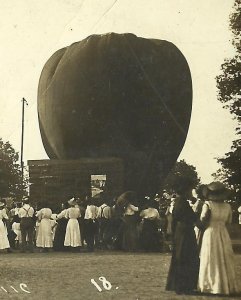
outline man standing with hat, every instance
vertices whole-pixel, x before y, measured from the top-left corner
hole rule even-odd
[[[23,200],[23,205],[19,210],[18,214],[20,219],[20,227],[22,239],[22,252],[24,252],[26,251],[27,241],[27,237],[28,239],[29,248],[30,252],[33,252],[33,243],[34,223],[34,218],[33,220],[34,215],[34,211],[33,207],[30,206],[28,197],[24,197]]]

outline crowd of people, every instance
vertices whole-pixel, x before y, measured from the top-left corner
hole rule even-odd
[[[41,208],[36,210],[31,206],[27,197],[24,198],[22,203],[15,203],[13,208],[8,209],[4,202],[0,202],[0,212],[1,228],[4,238],[0,239],[0,250],[6,249],[9,254],[14,249],[18,249],[24,252],[28,251],[33,252],[36,247],[42,252],[55,251],[68,251],[81,252],[85,250],[93,253],[94,249],[134,251],[142,250],[147,251],[161,251],[162,244],[165,228],[164,222],[159,213],[159,202],[146,197],[138,207],[134,202],[136,201],[134,192],[126,192],[116,199],[111,203],[102,199],[86,199],[82,201],[79,199],[73,198],[62,204],[61,208],[58,212],[54,212],[47,203],[42,203]]]
[[[73,197],[63,204],[59,212],[53,212],[47,203],[42,203],[42,207],[36,210],[30,205],[29,198],[25,197],[22,203],[15,203],[13,208],[7,209],[5,202],[0,202],[0,251],[5,250],[8,254],[14,249],[18,249],[22,252],[34,252],[36,248],[43,252],[55,251],[92,252],[96,249],[111,250],[158,252],[163,251],[163,245],[168,242],[172,256],[167,282],[166,289],[181,294],[188,294],[198,290],[204,293],[231,295],[238,291],[234,267],[234,259],[231,241],[226,226],[232,220],[232,213],[231,206],[227,203],[228,191],[222,183],[214,182],[203,187],[202,198],[195,201],[190,201],[190,189],[183,186],[170,196],[165,190],[160,198],[157,194],[153,200],[147,197],[139,202],[135,193],[131,191],[126,192],[112,202],[107,201],[103,198],[81,200]]]

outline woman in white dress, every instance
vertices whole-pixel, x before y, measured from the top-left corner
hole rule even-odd
[[[0,202],[0,250],[2,250],[10,248],[10,244],[9,243],[7,230],[6,226],[3,221],[3,219],[8,219],[8,217],[4,208],[5,204],[2,202]]]
[[[52,232],[51,221],[50,221],[52,213],[52,210],[49,208],[44,207],[35,214],[40,222],[39,226],[38,231],[36,242],[36,246],[45,250],[43,251],[49,251],[47,250],[53,247],[53,241]]]
[[[68,218],[69,219],[67,224],[65,238],[64,242],[64,246],[68,247],[72,247],[74,248],[82,246],[80,232],[79,223],[77,219],[80,217],[80,211],[79,207],[75,207],[77,203],[76,202],[74,198],[73,198],[69,200],[68,203],[70,206],[71,207],[66,210],[66,218]]]
[[[203,235],[203,236],[200,254],[199,288],[200,291],[205,293],[229,295],[234,294],[238,292],[237,284],[235,276],[235,265],[233,251],[231,241],[228,232],[226,228],[226,224],[231,223],[232,215],[231,206],[223,201],[228,199],[227,198],[229,192],[221,182],[213,182],[207,185],[206,195],[206,199],[208,199],[203,206],[200,218],[201,222],[209,217],[209,224]]]

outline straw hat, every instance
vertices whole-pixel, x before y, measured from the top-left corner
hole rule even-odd
[[[223,201],[229,197],[230,191],[224,184],[218,181],[208,184],[203,190],[203,194],[208,200],[215,201]]]

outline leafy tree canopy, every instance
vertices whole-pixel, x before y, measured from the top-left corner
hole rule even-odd
[[[224,107],[229,109],[234,118],[236,118],[240,124],[241,118],[241,107],[240,103],[241,97],[240,91],[241,83],[241,0],[235,0],[234,3],[233,12],[230,16],[230,27],[233,33],[233,44],[236,50],[236,54],[233,58],[225,59],[224,63],[221,66],[221,74],[216,78],[217,82],[218,91],[218,100],[225,104]]]
[[[7,197],[20,198],[22,195],[23,188],[24,188],[26,183],[25,182],[24,187],[22,183],[21,169],[20,165],[18,161],[19,160],[19,156],[12,146],[9,142],[4,142],[0,137],[0,197]]]
[[[234,197],[235,197],[237,201],[241,202],[241,139],[239,139],[234,141],[230,152],[226,153],[224,157],[220,158],[218,158],[218,161],[221,165],[221,169],[218,170],[214,176],[217,179],[222,181],[231,187],[234,192],[235,192]]]
[[[169,191],[179,193],[188,190],[196,188],[200,183],[200,178],[199,178],[195,167],[189,164],[184,160],[180,160],[180,161],[176,163],[174,167],[169,174],[165,182],[164,188]]]
[[[223,157],[218,159],[218,161],[221,165],[221,169],[218,170],[214,177],[224,182],[233,188],[237,196],[237,200],[241,202],[241,126],[240,128],[241,120],[241,92],[240,94],[241,86],[241,0],[235,0],[232,13],[230,16],[230,28],[233,34],[233,38],[232,43],[235,47],[236,53],[234,57],[225,60],[221,67],[221,74],[216,78],[219,91],[218,96],[218,100],[224,104],[224,108],[228,108],[232,116],[239,122],[236,131],[237,139],[232,144],[231,150]]]

